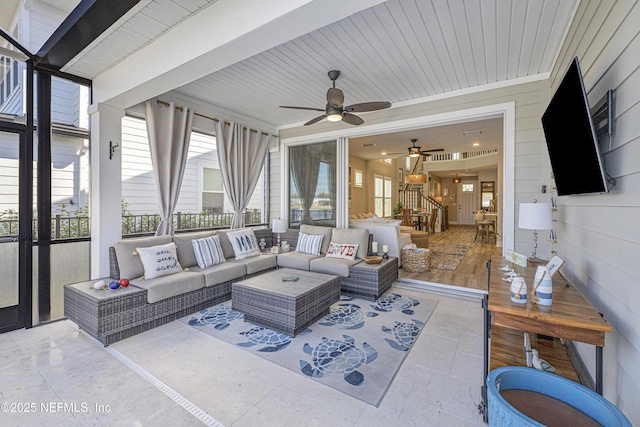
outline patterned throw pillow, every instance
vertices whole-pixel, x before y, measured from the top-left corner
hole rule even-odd
[[[183,270],[177,259],[177,253],[174,241],[167,244],[143,248],[136,248],[136,251],[139,256],[144,268],[144,275],[145,279],[149,279],[177,273]]]
[[[219,235],[198,239],[192,240],[195,255],[199,268],[205,268],[214,265],[223,263],[226,261],[220,243]]]
[[[330,242],[329,248],[326,257],[330,257],[341,258],[349,260],[354,260],[358,250],[360,244],[342,244]]]
[[[296,252],[314,255],[320,255],[321,246],[323,239],[324,235],[312,235],[300,232],[296,246]]]
[[[254,233],[252,229],[241,229],[227,232],[228,238],[233,248],[236,260],[238,260],[253,256],[260,255],[260,249]]]

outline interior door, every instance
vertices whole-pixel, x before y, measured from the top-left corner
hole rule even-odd
[[[25,251],[24,239],[20,239],[21,233],[19,221],[20,203],[20,147],[25,143],[24,132],[11,129],[0,125],[0,332],[4,332],[25,327],[27,298],[25,280],[20,273],[21,269],[21,252]]]
[[[463,182],[458,184],[457,194],[459,194],[458,203],[458,224],[474,225],[475,221],[473,211],[475,209],[477,198],[477,186],[475,182]]]

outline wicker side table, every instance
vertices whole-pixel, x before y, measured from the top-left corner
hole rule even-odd
[[[350,268],[350,277],[341,277],[341,286],[342,294],[349,295],[365,299],[374,301],[387,291],[398,277],[398,262],[396,257],[392,257],[385,259],[379,264],[367,264],[364,261],[355,265]]]
[[[432,255],[431,250],[427,249],[415,250],[411,250],[403,249],[402,252],[403,269],[410,272],[426,272],[430,271],[430,264]]]

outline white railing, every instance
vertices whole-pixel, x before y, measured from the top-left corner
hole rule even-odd
[[[498,151],[496,148],[491,150],[482,150],[470,152],[454,153],[450,153],[432,154],[431,156],[427,156],[426,159],[427,162],[442,161],[449,161],[466,159],[490,155],[497,153]]]

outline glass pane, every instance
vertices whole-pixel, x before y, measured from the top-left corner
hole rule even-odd
[[[22,81],[23,71],[27,68],[25,63],[9,56],[4,56],[0,55],[0,113],[22,117],[24,114],[22,89],[23,83]],[[8,55],[12,55],[10,52]]]
[[[474,190],[474,184],[462,184],[462,192],[473,192]]]
[[[224,193],[208,193],[204,192],[206,193],[202,193],[202,210],[207,213],[219,214],[224,213]]]
[[[383,207],[383,199],[381,198],[376,198],[375,201],[375,213],[377,216],[382,217],[384,216]]]
[[[289,203],[290,215],[290,224],[291,228],[297,228],[302,224],[312,224],[330,226],[335,226],[336,186],[336,170],[337,146],[336,141],[291,147],[289,149],[290,187],[290,199]]]
[[[70,283],[75,283],[88,280],[90,279],[90,242],[86,241],[81,242],[65,243],[51,245],[50,257],[51,261],[50,292],[50,320],[58,319],[64,317],[64,285]],[[73,268],[68,267],[73,264]]]
[[[391,197],[391,190],[392,182],[390,178],[386,177],[385,176],[384,183],[385,186],[384,191],[384,196],[387,197]]]
[[[383,197],[383,179],[380,177],[375,176],[377,177],[374,177],[374,197]]]
[[[220,169],[207,168],[203,168],[203,191],[223,191],[223,183]]]
[[[391,203],[391,199],[389,198],[385,198],[384,201],[384,216],[390,216],[392,213]]]
[[[0,132],[0,273],[0,308],[19,305],[19,293],[18,282],[19,278],[18,251],[18,243],[15,239],[19,236],[18,220],[19,207],[18,186],[18,160],[19,138],[16,134]]]

